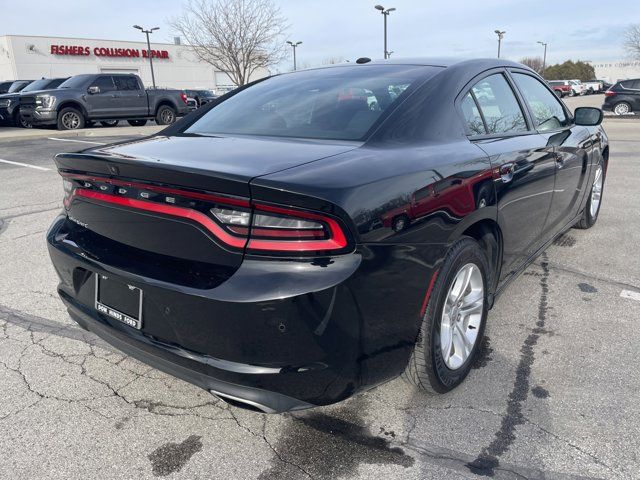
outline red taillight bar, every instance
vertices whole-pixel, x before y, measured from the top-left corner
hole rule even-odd
[[[82,197],[99,201],[151,212],[164,214],[191,220],[201,225],[218,238],[230,246],[237,248],[244,248],[248,239],[233,236],[228,233],[214,221],[201,212],[194,210],[176,206],[134,199],[82,189],[76,189],[72,197]]]
[[[614,96],[616,93],[616,92],[608,90],[606,91],[605,91],[604,95],[608,97],[610,96]]]
[[[331,238],[319,240],[308,240],[292,241],[276,240],[256,239],[250,238],[246,248],[251,250],[272,251],[308,251],[339,250],[345,248],[348,243],[346,238],[341,228],[335,220],[326,216],[303,211],[289,209],[260,204],[254,204],[255,209],[262,211],[276,213],[284,215],[321,221],[329,227]]]
[[[194,192],[184,190],[92,176],[61,173],[62,176],[71,179],[92,182],[100,182],[125,187],[132,187],[137,189],[169,194],[229,205],[241,206],[247,208],[252,207],[258,210],[293,217],[319,221],[328,227],[330,239],[308,239],[318,235],[319,229],[282,231],[282,236],[293,237],[287,240],[238,237],[232,235],[207,215],[199,211],[174,205],[136,199],[78,188],[65,203],[69,207],[74,197],[81,197],[131,208],[188,219],[199,224],[224,243],[235,248],[246,248],[257,251],[308,252],[319,251],[342,250],[348,245],[347,238],[337,221],[328,216],[299,210],[254,203],[232,197]],[[258,227],[252,228],[251,232],[257,235],[266,234],[277,236],[276,229],[265,229]],[[246,232],[236,231],[237,226],[230,230],[246,236]]]

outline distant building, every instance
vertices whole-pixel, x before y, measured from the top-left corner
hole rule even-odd
[[[596,78],[612,83],[622,80],[632,78],[640,78],[640,61],[630,61],[619,60],[615,61],[588,62],[595,68]]]
[[[19,79],[38,79],[44,77],[64,77],[86,73],[133,73],[139,75],[146,86],[151,86],[152,82],[146,42],[132,42],[128,41],[53,37],[5,35],[0,37],[0,81]],[[156,83],[157,87],[168,87],[182,89],[209,89],[219,94],[235,88],[226,72],[215,70],[211,65],[199,60],[188,45],[172,44],[152,42],[151,46]],[[268,75],[268,70],[263,70],[255,74],[252,80]]]

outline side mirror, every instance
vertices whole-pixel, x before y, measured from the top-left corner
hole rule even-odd
[[[576,125],[587,126],[597,126],[602,122],[603,118],[603,112],[601,109],[593,107],[578,107],[575,111],[574,116]]]
[[[90,86],[88,89],[88,93],[93,95],[94,94],[99,94],[100,92],[100,87],[96,86]]]

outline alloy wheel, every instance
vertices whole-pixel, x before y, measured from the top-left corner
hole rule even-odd
[[[68,112],[63,115],[61,120],[62,124],[65,128],[70,130],[79,128],[80,122],[80,118],[78,114],[74,112]]]
[[[629,105],[625,103],[620,103],[615,105],[614,109],[614,113],[618,115],[621,115],[628,114],[630,111]]]
[[[591,193],[590,214],[593,219],[597,215],[600,204],[603,184],[602,166],[598,166]]]
[[[447,367],[452,370],[460,368],[466,361],[473,350],[481,324],[484,305],[484,286],[482,274],[479,267],[472,263],[467,263],[458,271],[448,291],[442,314],[440,326],[440,337],[441,353]]]
[[[167,108],[166,108],[162,111],[161,116],[162,120],[165,124],[169,124],[173,123],[174,119],[174,115],[172,110]]]

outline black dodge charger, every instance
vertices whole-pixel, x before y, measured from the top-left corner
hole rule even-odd
[[[411,59],[335,66],[274,76],[228,93],[158,134],[147,138],[55,157],[65,187],[64,211],[56,218],[47,235],[50,254],[60,279],[58,291],[74,320],[131,356],[197,385],[235,405],[266,412],[281,412],[334,403],[402,374],[424,391],[448,392],[466,377],[481,343],[488,312],[498,294],[557,236],[570,227],[589,228],[597,221],[609,152],[600,109],[580,108],[572,114],[535,72],[519,64],[498,60]]]

